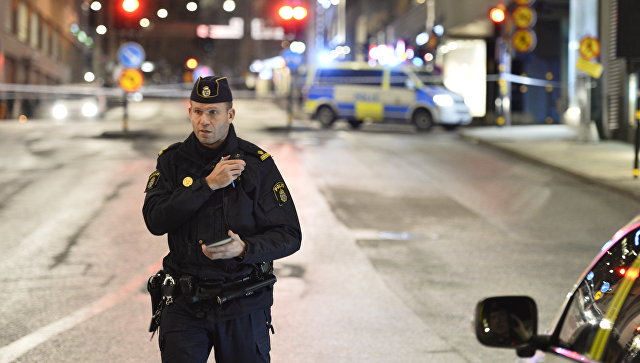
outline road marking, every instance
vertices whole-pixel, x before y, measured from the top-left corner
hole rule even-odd
[[[149,276],[161,268],[161,261],[148,267],[145,272],[136,276],[120,289],[110,294],[106,295],[81,309],[41,328],[1,348],[0,349],[0,362],[10,362],[18,358],[30,350],[43,343],[55,336],[99,314],[117,304],[138,291],[142,282],[146,282]]]

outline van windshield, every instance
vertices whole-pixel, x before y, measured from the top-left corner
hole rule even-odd
[[[420,71],[422,72],[415,72],[415,73],[423,84],[428,85],[442,86],[443,84],[443,79],[442,75],[440,75],[424,71]]]

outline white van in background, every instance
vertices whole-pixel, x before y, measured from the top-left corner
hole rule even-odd
[[[419,130],[428,131],[435,125],[441,125],[451,130],[461,125],[467,125],[473,120],[469,110],[461,96],[445,88],[433,75],[409,66],[388,67],[378,66],[371,66],[366,63],[344,62],[325,67],[308,70],[305,86],[305,111],[327,128],[331,126],[337,119],[346,119],[353,128],[358,128],[365,121],[375,122],[389,120],[412,122]]]

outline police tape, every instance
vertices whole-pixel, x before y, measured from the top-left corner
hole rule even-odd
[[[102,87],[78,85],[44,85],[22,84],[12,84],[0,83],[0,100],[7,99],[41,98],[59,95],[72,96],[86,96],[122,97],[128,93],[117,87]],[[173,98],[189,98],[192,86],[192,83],[178,83],[176,84],[166,84],[143,86],[137,91],[132,93],[140,94],[144,97]],[[245,90],[233,90],[234,98],[247,98],[252,97],[253,92]]]
[[[554,88],[561,88],[561,83],[556,81],[552,81],[544,79],[540,79],[524,76],[517,75],[509,73],[502,73],[500,74],[491,74],[487,75],[486,80],[489,81],[500,81],[501,79],[507,82],[515,83],[530,86],[535,86],[546,87],[550,86]]]

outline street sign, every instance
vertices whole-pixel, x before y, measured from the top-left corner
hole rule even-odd
[[[535,47],[537,42],[535,33],[529,29],[518,29],[512,36],[512,43],[514,47],[518,52],[525,53],[532,51]]]
[[[144,78],[142,72],[137,69],[129,68],[124,70],[121,74],[119,78],[119,84],[121,88],[126,92],[134,92],[138,90],[142,86]]]
[[[297,71],[297,70],[301,64],[302,65],[304,59],[302,54],[296,53],[292,51],[289,49],[284,49],[286,50],[282,51],[281,55],[284,59],[288,68],[292,71]]]
[[[519,6],[512,12],[512,18],[517,28],[530,28],[534,26],[537,20],[537,15],[534,9],[526,6]]]
[[[599,40],[593,37],[585,37],[580,40],[579,46],[579,52],[582,58],[587,59],[585,60],[590,60],[599,56],[601,48]]]
[[[118,50],[118,59],[121,64],[126,68],[139,68],[145,59],[145,53],[144,49],[140,44],[133,42],[127,42],[121,46]]]

